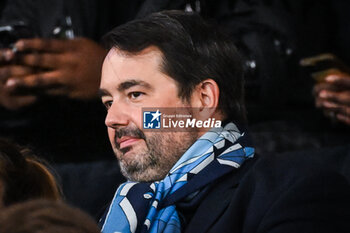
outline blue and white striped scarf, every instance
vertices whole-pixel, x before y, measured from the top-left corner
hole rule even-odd
[[[137,232],[164,233],[177,233],[181,232],[181,225],[178,214],[176,210],[176,203],[185,198],[193,198],[197,192],[222,176],[240,167],[245,160],[254,156],[254,148],[250,147],[244,147],[244,136],[233,123],[229,123],[223,128],[216,128],[209,131],[197,140],[183,155],[173,167],[168,174],[163,180],[151,183],[126,182],[120,185],[116,192],[105,218],[101,220],[102,226],[102,233],[133,233]]]

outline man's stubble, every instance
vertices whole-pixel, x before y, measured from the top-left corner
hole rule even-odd
[[[120,150],[115,151],[117,155],[122,174],[130,181],[148,182],[162,180],[167,175],[170,170],[185,152],[198,138],[198,132],[157,132],[144,138],[147,147],[132,156],[124,156],[124,152]],[[141,132],[135,133],[139,135]],[[139,132],[139,129],[135,130]],[[132,150],[130,153],[134,153]]]

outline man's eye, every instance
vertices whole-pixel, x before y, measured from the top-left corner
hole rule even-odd
[[[107,110],[110,109],[111,105],[112,107],[112,101],[106,101],[105,103],[104,101],[104,106],[105,106]]]
[[[145,93],[139,92],[130,92],[128,95],[130,99],[136,99],[143,95]]]

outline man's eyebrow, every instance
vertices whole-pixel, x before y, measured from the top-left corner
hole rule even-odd
[[[98,90],[98,94],[99,98],[103,98],[101,97],[109,95],[111,94],[106,90],[101,88]]]
[[[149,83],[139,80],[131,79],[133,80],[129,80],[119,84],[118,88],[116,89],[121,92],[126,90],[134,86],[138,86],[136,85],[142,86],[148,89],[152,89],[151,85]]]

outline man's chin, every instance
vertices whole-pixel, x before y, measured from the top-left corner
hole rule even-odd
[[[154,162],[147,153],[141,153],[135,150],[135,148],[129,147],[118,151],[116,155],[117,159],[118,159],[121,172],[128,180],[133,181],[148,181],[151,179],[150,175],[151,171],[155,169],[151,167],[155,165]]]
[[[118,160],[119,161],[120,161],[127,167],[132,167],[132,169],[137,169],[137,167],[143,167],[142,163],[143,163],[147,156],[146,156],[138,150],[139,149],[131,146],[121,149],[119,149],[115,150],[115,154]]]
[[[183,154],[193,143],[197,139],[196,135],[190,134],[178,135],[168,134],[164,135],[156,134],[148,137],[147,143],[144,144],[138,143],[132,146],[126,153],[115,149],[116,155],[119,161],[122,174],[129,180],[132,181],[144,182],[159,181],[165,177],[173,166]]]
[[[151,182],[156,180],[156,178],[152,176],[146,171],[135,171],[137,170],[129,167],[128,168],[123,165],[123,163],[120,163],[121,172],[124,177],[129,181],[142,182]]]
[[[166,175],[167,173],[167,168],[157,168],[149,164],[146,165],[141,163],[136,163],[141,161],[140,160],[128,161],[132,163],[126,163],[126,161],[124,160],[119,160],[119,164],[120,166],[121,172],[126,179],[130,181],[143,182],[150,182],[162,180]]]

